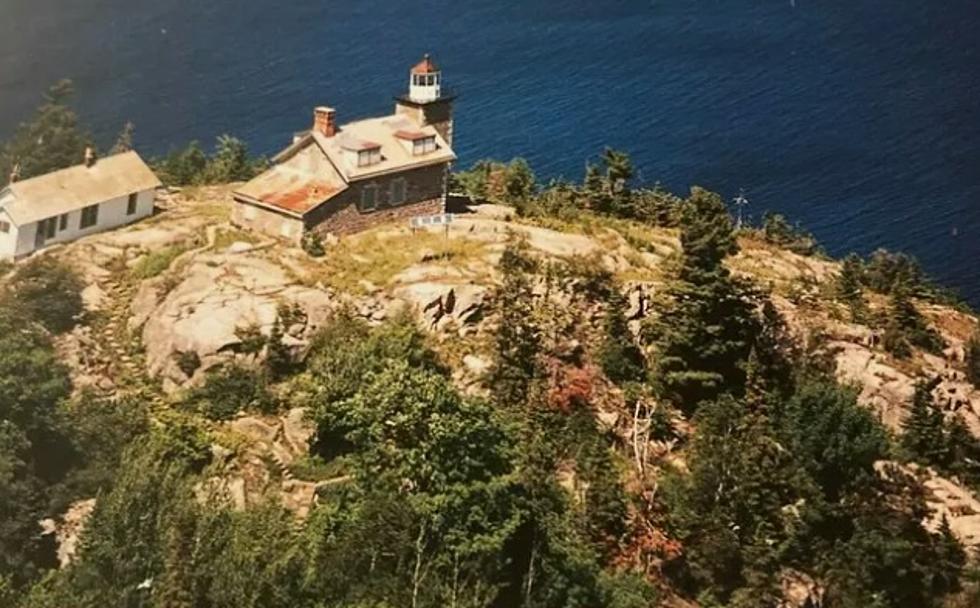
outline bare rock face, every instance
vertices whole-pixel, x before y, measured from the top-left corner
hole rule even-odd
[[[296,303],[302,308],[307,322],[292,338],[299,344],[331,313],[332,303],[329,293],[297,285],[283,267],[261,257],[238,254],[202,254],[192,259],[178,278],[179,282],[165,295],[160,283],[147,283],[138,293],[133,306],[133,324],[138,325],[143,319],[143,336],[149,372],[178,385],[188,380],[176,364],[175,355],[181,352],[195,352],[202,363],[202,371],[232,357],[241,341],[236,332],[252,324],[268,335],[276,319],[280,303]]]
[[[297,460],[307,455],[315,429],[302,408],[295,408],[280,416],[242,416],[226,423],[224,428],[239,446],[235,452],[219,444],[211,445],[215,464],[219,465],[217,474],[199,485],[197,492],[199,500],[220,499],[240,510],[261,501],[270,490],[276,493],[284,505],[301,518],[306,517],[316,500],[317,482],[295,479],[289,467]]]
[[[938,530],[944,516],[948,521],[953,533],[967,549],[975,550],[980,548],[980,501],[968,490],[960,485],[954,480],[942,477],[932,470],[913,466],[908,467],[923,478],[923,486],[927,492],[927,504],[933,512],[927,526],[934,531]]]
[[[456,325],[463,326],[478,322],[482,317],[488,288],[470,283],[436,282],[421,282],[400,286],[394,289],[393,295],[408,302],[417,313],[421,321],[430,329],[443,326],[449,321],[455,321]]]
[[[43,520],[40,524],[45,531],[54,533],[57,546],[57,557],[61,568],[63,568],[71,564],[77,554],[80,537],[90,516],[96,506],[96,500],[93,498],[77,501],[71,504],[68,509],[57,522],[53,520]]]
[[[860,345],[847,342],[836,342],[830,345],[838,351],[836,358],[838,379],[843,382],[857,385],[861,391],[859,397],[860,402],[874,410],[883,423],[893,429],[899,429],[913,395],[915,379],[889,365],[882,355]]]
[[[825,588],[808,574],[794,570],[787,570],[781,573],[780,582],[783,599],[779,604],[779,608],[822,608],[824,604]]]

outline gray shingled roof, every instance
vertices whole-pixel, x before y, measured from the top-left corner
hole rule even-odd
[[[0,198],[3,202],[2,207],[16,224],[23,225],[131,194],[159,187],[161,182],[135,151],[131,151],[100,159],[91,167],[82,164],[10,184],[5,191],[10,193]]]

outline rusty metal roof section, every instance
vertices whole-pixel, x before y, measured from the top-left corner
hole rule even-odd
[[[235,195],[298,216],[302,216],[348,188],[344,181],[329,181],[323,177],[295,170],[287,166],[276,166],[263,173],[246,184],[236,191]]]
[[[411,74],[430,74],[439,72],[438,68],[427,52],[421,61],[411,68]]]
[[[82,164],[10,184],[3,208],[17,225],[23,225],[84,208],[93,205],[159,187],[162,183],[136,152],[130,151],[96,160],[90,167]]]

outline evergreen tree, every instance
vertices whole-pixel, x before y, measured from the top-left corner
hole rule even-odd
[[[32,120],[21,124],[11,139],[3,147],[0,157],[0,176],[5,180],[15,165],[19,166],[19,179],[26,179],[78,164],[83,163],[85,149],[92,144],[92,137],[79,126],[77,116],[68,104],[75,90],[70,80],[62,80],[48,89]]]
[[[907,416],[902,424],[903,434],[901,440],[902,446],[912,458],[932,466],[941,466],[947,462],[947,444],[944,432],[944,415],[934,407],[932,393],[940,381],[938,377],[928,381],[921,381],[916,384],[912,403]]]
[[[605,333],[599,357],[604,371],[609,379],[618,383],[643,381],[645,374],[645,364],[642,352],[635,343],[635,339],[628,326],[624,312],[627,306],[626,300],[617,286],[612,286],[608,296],[604,323]]]
[[[745,383],[744,363],[749,354],[756,331],[751,292],[740,282],[732,279],[722,263],[725,257],[737,251],[731,220],[720,196],[695,187],[686,203],[681,233],[683,260],[678,278],[669,289],[670,302],[648,332],[657,350],[657,380],[662,395],[690,411],[702,400],[710,400],[725,392],[741,394]]]
[[[508,204],[515,207],[519,213],[525,212],[537,189],[536,180],[534,174],[526,160],[522,158],[514,158],[504,171],[503,182],[504,195]]]
[[[686,563],[691,575],[715,602],[726,603],[737,589],[748,588],[739,595],[742,606],[750,598],[768,597],[774,591],[772,573],[774,564],[782,563],[805,513],[793,505],[808,505],[814,498],[815,489],[790,452],[780,442],[768,416],[751,409],[743,402],[725,396],[717,401],[704,403],[695,419],[697,430],[687,458],[688,476],[671,476],[663,487],[672,530],[685,546]]]
[[[292,355],[288,346],[284,343],[285,333],[283,315],[280,310],[273,324],[266,345],[266,352],[265,367],[272,379],[277,380],[286,376],[294,367]]]
[[[960,576],[967,563],[967,556],[966,551],[953,532],[947,517],[944,513],[937,534],[938,538],[937,547],[938,559],[937,570],[940,580],[937,585],[945,593],[958,591],[960,587]]]
[[[759,330],[746,365],[746,396],[750,404],[758,404],[767,399],[784,397],[792,393],[793,367],[796,350],[784,320],[770,300],[766,298],[761,309]]]
[[[608,192],[613,195],[619,195],[628,192],[628,185],[629,181],[633,176],[634,170],[632,162],[629,156],[626,152],[616,150],[606,147],[601,158],[606,170],[606,175],[605,175]]]
[[[239,139],[225,134],[218,137],[214,153],[207,163],[201,174],[196,177],[197,182],[205,184],[215,184],[242,181],[248,180],[256,174],[263,163],[259,162],[253,162],[249,155],[247,144]]]
[[[534,304],[529,273],[535,269],[535,262],[530,258],[526,241],[512,236],[499,262],[502,281],[496,295],[495,304],[500,319],[495,341],[495,356],[489,380],[495,397],[500,404],[513,407],[523,407],[527,403],[532,385],[541,375],[540,364],[538,360],[541,347],[541,335],[534,318]]]
[[[858,255],[851,253],[843,261],[840,272],[836,281],[836,290],[838,298],[847,305],[851,313],[852,320],[858,324],[867,320],[868,312],[863,293],[863,263]]]
[[[975,387],[980,388],[980,332],[976,332],[967,343],[965,350],[965,355],[966,377]]]
[[[110,154],[118,154],[128,152],[133,150],[133,137],[135,129],[134,123],[128,120],[117,137],[116,141],[110,150]]]
[[[884,348],[899,358],[906,358],[911,355],[913,347],[918,347],[933,353],[939,353],[944,346],[944,342],[937,332],[931,328],[925,318],[919,312],[912,300],[911,293],[911,286],[907,283],[901,282],[894,285],[891,297],[883,342]]]

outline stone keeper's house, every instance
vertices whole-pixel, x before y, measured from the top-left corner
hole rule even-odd
[[[298,242],[307,231],[339,235],[355,232],[381,223],[424,214],[440,213],[444,210],[449,166],[456,157],[452,150],[452,96],[442,89],[441,73],[427,55],[423,60],[412,68],[408,94],[396,98],[395,112],[391,115],[338,125],[336,111],[325,106],[314,109],[313,129],[296,135],[292,144],[272,159],[274,166],[236,190],[232,220],[237,226]]]

